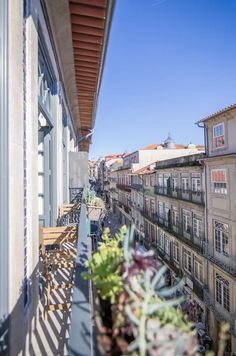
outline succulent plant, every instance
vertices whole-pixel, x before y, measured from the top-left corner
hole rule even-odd
[[[130,298],[132,303],[127,304],[125,308],[126,313],[133,326],[135,341],[130,345],[129,349],[131,352],[138,351],[140,356],[151,355],[158,355],[162,354],[171,355],[196,355],[197,343],[195,336],[191,334],[191,326],[179,310],[173,306],[179,305],[184,298],[172,299],[173,294],[185,284],[183,279],[176,285],[172,287],[166,287],[166,274],[167,268],[164,266],[156,270],[153,265],[148,262],[150,253],[139,256],[143,259],[142,263],[138,263],[140,267],[139,272],[137,268],[137,262],[134,257],[135,255],[132,247],[134,228],[132,227],[125,237],[124,244],[124,254],[126,266],[124,277],[128,282],[123,285]],[[133,264],[135,267],[135,274]]]
[[[110,234],[110,230],[106,228],[102,236],[102,241],[98,247],[98,251],[94,253],[90,261],[85,262],[85,267],[89,268],[89,272],[83,272],[82,275],[84,279],[88,280],[92,280],[94,284],[95,284],[102,299],[109,300],[113,304],[116,300],[116,296],[120,294],[123,290],[123,280],[121,270],[121,264],[123,261],[123,250],[121,246],[121,242],[126,232],[125,228],[120,229],[120,231],[113,238]]]

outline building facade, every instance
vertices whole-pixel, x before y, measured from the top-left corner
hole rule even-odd
[[[111,179],[116,179],[117,183],[116,187],[118,195],[118,211],[120,222],[129,226],[133,221],[137,221],[136,232],[139,235],[143,233],[143,219],[140,215],[138,209],[134,209],[134,203],[137,207],[141,206],[143,199],[140,193],[141,187],[143,184],[142,177],[144,172],[151,170],[155,161],[163,161],[169,158],[179,157],[187,155],[192,155],[204,151],[204,147],[192,145],[185,146],[177,144],[176,145],[169,135],[163,144],[151,145],[126,155],[123,159],[123,167],[116,171],[111,175]]]
[[[98,1],[84,1],[80,4],[62,0],[57,1],[29,0],[0,0],[0,177],[0,326],[0,353],[13,355],[28,354],[32,352],[32,339],[37,331],[38,319],[39,292],[42,287],[39,274],[40,254],[39,227],[57,226],[58,212],[61,205],[70,201],[70,188],[85,188],[88,180],[88,153],[90,141],[89,136],[93,129],[98,95],[107,45],[114,2]]]
[[[206,273],[206,268],[205,259],[203,253],[205,224],[204,173],[203,163],[201,161],[204,155],[192,155],[168,160],[157,163],[154,172],[143,175],[143,192],[144,200],[142,213],[144,220],[144,245],[155,249],[160,260],[170,268],[170,284],[173,284],[178,277],[184,276],[186,283],[184,287],[184,292],[187,296],[188,302],[193,308],[189,308],[190,319],[196,322],[206,322],[206,314],[203,299],[203,291],[205,283]]]
[[[228,352],[234,355],[236,354],[236,302],[235,297],[236,289],[236,261],[235,257],[236,253],[235,237],[236,229],[236,208],[235,204],[236,189],[235,185],[236,173],[236,145],[235,141],[236,125],[236,106],[233,105],[199,122],[204,125],[205,137],[207,144],[207,156],[204,161],[206,178],[206,232],[207,238],[204,252],[208,267],[207,274],[208,278],[206,288],[204,291],[204,301],[207,306],[209,331],[214,340],[218,339],[221,321],[226,321],[230,324],[231,336],[228,345]]]
[[[184,287],[184,292],[188,297],[191,320],[205,324],[208,333],[214,342],[213,346],[217,348],[221,323],[227,321],[230,325],[230,338],[227,343],[226,350],[226,355],[236,355],[236,349],[235,341],[236,331],[235,278],[236,274],[235,245],[235,206],[236,148],[235,144],[236,122],[236,106],[233,105],[199,122],[199,126],[203,124],[205,134],[206,154],[196,154],[168,159],[159,159],[154,166],[150,163],[146,166],[139,165],[138,153],[130,154],[124,162],[123,168],[113,173],[117,182],[116,189],[121,224],[135,225],[137,239],[148,248],[152,246],[156,251],[157,257],[170,268],[170,283],[174,283],[179,276],[185,276],[186,283]]]

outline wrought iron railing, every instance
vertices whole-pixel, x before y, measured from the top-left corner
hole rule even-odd
[[[177,276],[181,277],[185,274],[181,268],[174,259],[173,256],[173,252],[172,248],[170,248],[170,252],[168,253],[161,248],[161,247],[156,244],[151,245],[157,250],[158,254],[158,255],[163,261]],[[193,284],[192,290],[202,301],[203,299],[203,285],[202,285],[192,276],[188,276],[188,277],[191,281]]]
[[[59,217],[58,220],[58,225],[60,226],[64,226],[68,225],[69,226],[79,224],[80,218],[80,213],[82,201],[83,193],[83,188],[71,188],[69,189],[70,195],[70,201],[73,206],[69,207],[67,205],[66,213],[62,212]]]
[[[142,211],[142,215],[147,219],[153,223],[156,224],[156,214],[151,212],[144,208]]]
[[[58,225],[63,226],[70,226],[74,225],[79,224],[80,220],[80,208],[72,208],[69,212],[63,215],[59,218],[59,222]]]
[[[128,202],[127,204],[123,202],[120,202],[119,200],[118,205],[121,209],[122,209],[128,214],[132,213],[131,212],[131,208]]]
[[[229,257],[229,261],[228,263],[219,259],[218,257],[213,255],[209,248],[208,242],[207,244],[205,241],[204,246],[203,253],[206,258],[224,270],[229,273],[234,277],[236,277],[236,269],[235,267],[230,264],[235,262],[233,260],[233,259]]]
[[[205,287],[203,292],[204,302],[208,308],[212,311],[216,318],[218,320],[221,322],[226,322],[230,324],[230,332],[235,336],[236,336],[235,313],[228,313],[228,317],[225,313],[222,312],[221,308],[213,298],[210,293],[207,285]]]
[[[197,204],[204,205],[204,192],[202,191],[195,191],[187,189],[187,190],[182,189],[178,188],[168,187],[154,186],[154,190],[155,194],[159,195],[163,195],[182,200],[187,201],[189,201]]]
[[[193,248],[198,252],[203,253],[203,248],[204,236],[203,232],[200,236],[198,236],[194,233],[193,229],[190,225],[187,230],[184,227],[183,223],[178,222],[174,223],[172,223],[172,219],[166,219],[166,218],[155,213],[151,213],[151,212],[145,209],[144,209],[142,213],[143,216],[151,222],[156,224],[176,237]]]
[[[136,190],[141,191],[143,189],[143,185],[140,183],[135,183],[131,182],[131,187]]]
[[[75,278],[75,284],[73,289],[72,298],[71,327],[69,332],[68,349],[69,350],[68,354],[73,355],[77,354],[84,355],[90,355],[94,354],[95,328],[94,329],[93,301],[92,288],[91,281],[84,280],[82,276],[82,272],[88,272],[88,270],[85,266],[85,261],[91,258],[92,249],[91,244],[91,239],[87,238],[90,233],[89,224],[87,217],[86,194],[86,189],[84,193],[81,206],[81,211],[79,227],[79,234],[77,252]]]
[[[83,188],[69,188],[70,198],[70,203],[74,204],[77,203],[81,203],[83,194]]]
[[[127,184],[117,184],[117,189],[118,189],[129,192],[131,191],[131,186]]]
[[[205,237],[203,232],[200,236],[197,236],[194,232],[192,227],[190,225],[186,230],[182,222],[177,222],[173,223],[171,219],[166,219],[157,215],[156,216],[156,220],[158,225],[162,227],[182,241],[187,244],[191,247],[195,248],[198,252],[203,252],[203,246],[204,239]]]
[[[199,297],[199,299],[203,300],[204,298],[203,291],[203,287],[204,289],[203,285],[200,284],[196,279],[192,278],[191,279],[191,280],[193,284],[193,290],[195,294]]]
[[[172,253],[166,253],[161,247],[156,244],[153,243],[152,246],[157,251],[158,255],[163,261],[177,276],[181,277],[183,274],[181,269],[179,265],[178,267],[177,264],[173,258]]]

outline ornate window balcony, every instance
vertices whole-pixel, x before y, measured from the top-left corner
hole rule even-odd
[[[229,257],[228,260],[229,260],[228,263],[224,261],[219,259],[219,257],[215,256],[209,247],[209,243],[205,241],[204,245],[204,249],[203,253],[206,258],[210,261],[212,262],[225,271],[229,273],[234,277],[236,277],[236,270],[235,266],[232,265],[232,258]]]
[[[185,190],[179,188],[167,187],[158,186],[154,186],[154,190],[155,194],[160,195],[162,195],[182,200],[187,201],[198,204],[204,206],[204,193],[203,191],[199,191]]]

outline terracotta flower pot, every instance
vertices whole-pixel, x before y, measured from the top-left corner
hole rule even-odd
[[[94,221],[98,221],[100,219],[103,209],[101,207],[93,206],[88,205],[88,216],[89,220]]]

